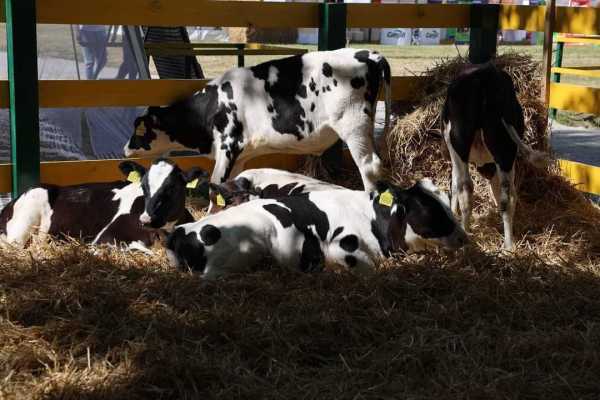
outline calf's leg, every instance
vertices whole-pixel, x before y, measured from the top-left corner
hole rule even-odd
[[[237,159],[227,157],[225,151],[219,151],[215,158],[215,163],[213,171],[210,179],[211,183],[220,184],[226,181],[230,175],[236,163]]]
[[[16,201],[14,205],[12,218],[7,222],[6,229],[6,241],[21,246],[25,245],[36,230],[40,233],[46,234],[50,229],[52,210],[49,204],[47,190],[40,188],[34,188],[24,194]]]
[[[347,145],[354,161],[360,171],[361,177],[365,191],[369,192],[375,189],[375,183],[380,178],[381,172],[381,162],[379,157],[375,151],[373,139],[373,127],[372,122],[367,118],[359,120],[352,116],[348,117],[345,116],[333,126],[338,135]],[[356,112],[362,112],[362,110]]]
[[[508,251],[513,250],[514,246],[513,241],[513,218],[515,210],[516,200],[516,192],[514,184],[514,167],[517,154],[517,145],[511,138],[501,118],[498,118],[496,110],[490,110],[484,119],[484,141],[486,145],[493,157],[496,165],[496,171],[497,179],[492,181],[494,196],[502,217],[504,233],[504,243],[503,248]]]
[[[231,159],[227,157],[225,151],[219,151],[215,158],[215,163],[212,174],[210,180],[211,183],[220,184],[226,181],[231,174],[232,169],[233,170],[237,160],[235,159]],[[208,208],[208,213],[210,213],[213,207],[212,201],[211,201]],[[211,196],[208,197],[211,198]]]
[[[460,207],[461,221],[465,231],[469,230],[472,208],[472,202],[473,184],[469,172],[467,163],[462,159],[454,148],[451,142],[450,136],[452,124],[448,123],[445,128],[444,137],[450,155],[452,166],[451,202],[451,208],[453,213],[457,216]]]
[[[503,249],[510,251],[514,249],[513,234],[513,222],[517,196],[514,184],[514,170],[507,172],[501,170],[499,166],[497,166],[497,173],[490,182],[494,196],[496,204],[499,208],[502,218],[503,223],[504,239]]]

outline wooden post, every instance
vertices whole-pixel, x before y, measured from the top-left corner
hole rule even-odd
[[[335,50],[346,46],[346,18],[347,10],[346,6],[343,2],[333,3],[325,1],[319,4],[319,19],[318,50]],[[325,167],[330,174],[334,174],[338,171],[343,159],[343,142],[339,140],[322,154],[322,159]]]
[[[544,74],[541,92],[541,98],[547,106],[549,104],[550,96],[550,84],[552,61],[553,39],[555,20],[555,0],[548,0],[546,5],[544,38],[543,51],[543,68]]]
[[[36,0],[5,0],[4,4],[5,8],[7,40],[7,51],[10,109],[11,154],[12,170],[12,190],[13,198],[24,192],[31,186],[39,183],[40,169],[38,86],[36,23]]]
[[[469,57],[470,63],[483,63],[489,61],[495,56],[497,47],[497,37],[500,6],[496,4],[492,5],[474,4],[470,6],[470,26]]]

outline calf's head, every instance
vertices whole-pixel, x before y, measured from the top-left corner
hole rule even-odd
[[[210,214],[216,213],[232,206],[236,206],[256,198],[260,197],[260,195],[252,186],[251,182],[246,178],[242,177],[227,181],[221,184],[209,183],[210,191],[209,198],[211,203]]]
[[[378,182],[376,191],[372,193],[374,209],[376,213],[376,223],[383,237],[388,251],[406,250],[410,252],[419,251],[429,247],[439,247],[457,249],[465,245],[468,240],[467,235],[450,210],[448,196],[437,188],[428,178],[418,182],[408,190],[383,182]]]
[[[140,216],[140,223],[154,228],[170,228],[185,212],[186,185],[192,181],[208,176],[201,168],[194,167],[184,172],[176,164],[169,160],[160,158],[154,161],[148,170],[133,161],[125,161],[121,163],[120,168],[127,175],[134,171],[140,179],[144,196],[144,211]]]
[[[136,118],[134,122],[134,132],[124,147],[124,153],[125,157],[144,157],[161,156],[171,151],[182,150],[191,150],[175,139],[175,134],[177,133],[178,117],[177,113],[170,107],[149,107],[144,114]]]

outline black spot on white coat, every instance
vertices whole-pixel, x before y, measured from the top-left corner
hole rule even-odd
[[[351,255],[347,255],[344,259],[346,263],[349,268],[353,268],[356,266],[357,262],[357,258]]]
[[[302,97],[303,98],[307,98],[307,90],[306,85],[301,85],[298,91],[298,96]]]
[[[331,239],[332,240],[334,240],[337,236],[343,232],[344,228],[345,227],[341,226],[337,228],[336,228],[333,233]]]
[[[198,239],[197,234],[194,232],[185,233],[185,229],[181,228],[177,228],[167,237],[167,248],[177,256],[180,268],[184,270],[188,268],[196,272],[203,272],[206,266],[207,258],[206,258],[204,245]]]
[[[353,234],[351,234],[344,237],[340,240],[340,247],[346,251],[349,252],[353,252],[357,250],[359,246],[359,241],[357,236]]]
[[[221,90],[226,93],[227,97],[229,100],[233,100],[234,96],[233,95],[233,90],[232,86],[230,82],[224,82],[221,86]]]
[[[305,127],[304,119],[306,116],[304,110],[296,96],[306,93],[306,87],[302,82],[303,75],[302,71],[303,65],[301,55],[271,61],[267,62],[250,68],[255,78],[264,81],[264,89],[273,100],[273,105],[276,115],[272,117],[272,123],[273,129],[282,134],[290,134],[296,136],[298,140],[302,139],[302,133]],[[269,81],[269,73],[272,68],[278,72],[279,76],[286,78],[284,79],[278,79],[272,85]]]
[[[218,242],[221,237],[221,233],[219,229],[213,225],[208,224],[203,227],[200,232],[200,237],[204,245],[211,246]]]
[[[354,89],[358,89],[365,85],[365,81],[364,78],[360,77],[355,77],[351,79],[351,85]]]
[[[289,210],[277,204],[268,204],[263,206],[264,209],[273,215],[274,215],[284,228],[288,228],[294,223]]]
[[[322,68],[322,72],[325,77],[332,77],[333,73],[333,70],[330,64],[326,62],[324,62]]]
[[[304,271],[309,271],[321,269],[324,256],[320,246],[320,241],[325,241],[329,230],[329,221],[327,216],[316,204],[309,200],[307,195],[299,195],[278,199],[278,202],[283,204],[285,208],[276,204],[265,205],[263,208],[275,216],[285,229],[293,224],[304,236],[304,242],[300,259],[300,269]],[[317,236],[312,232],[313,226],[316,231]]]

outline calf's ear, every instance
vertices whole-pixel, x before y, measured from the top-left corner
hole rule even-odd
[[[209,188],[211,192],[213,192],[221,194],[225,194],[226,192],[225,188],[220,185],[213,183],[209,183]]]
[[[385,192],[386,190],[390,189],[390,184],[384,181],[383,181],[380,180],[376,182],[375,186],[377,194]]]
[[[151,119],[152,123],[160,127],[169,121],[172,121],[173,117],[172,113],[168,113],[169,108],[168,106],[164,107],[160,106],[150,106],[147,110],[146,117]]]
[[[202,178],[206,178],[208,175],[205,171],[198,167],[192,167],[186,171],[182,171],[182,177],[185,182],[190,182],[196,179]]]
[[[119,168],[121,171],[125,176],[129,176],[132,172],[137,172],[141,178],[144,176],[146,172],[146,168],[143,166],[133,161],[126,160],[128,161],[124,161],[119,164]]]
[[[252,187],[250,180],[244,177],[240,177],[235,179],[234,182],[238,190],[249,191]]]
[[[149,106],[147,110],[147,115],[152,116],[161,117],[164,113],[165,109],[164,107],[156,106]]]

